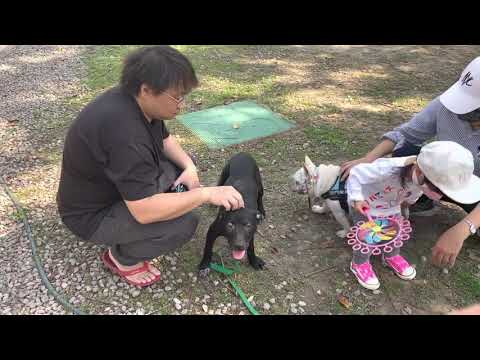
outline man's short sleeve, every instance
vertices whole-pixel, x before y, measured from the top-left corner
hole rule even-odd
[[[105,174],[115,185],[124,200],[131,201],[140,200],[151,196],[157,193],[157,187],[156,180],[159,176],[158,167],[155,162],[153,155],[147,144],[131,142],[118,147],[108,153],[108,163],[105,169]]]

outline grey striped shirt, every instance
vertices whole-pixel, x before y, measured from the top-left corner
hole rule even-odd
[[[383,135],[382,139],[387,138],[396,143],[396,148],[400,147],[406,142],[418,146],[422,146],[424,142],[435,138],[441,141],[453,141],[463,146],[472,152],[475,164],[475,175],[480,176],[480,130],[473,130],[469,123],[459,119],[457,115],[448,110],[440,101],[438,97],[425,107],[422,111],[418,113],[408,122]]]

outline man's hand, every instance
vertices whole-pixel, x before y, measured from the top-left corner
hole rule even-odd
[[[200,183],[197,172],[196,168],[193,166],[189,167],[187,167],[176,180],[173,185],[172,188],[173,189],[179,184],[184,184],[190,190],[200,187]]]
[[[234,187],[230,186],[218,186],[216,187],[202,187],[202,191],[206,194],[206,201],[211,204],[217,206],[223,206],[228,211],[232,210],[236,210],[240,208],[244,208],[244,201],[242,196]]]
[[[439,238],[436,244],[432,249],[432,261],[435,265],[443,267],[450,266],[448,267],[453,267],[455,263],[457,257],[459,253],[462,248],[464,241],[468,236],[469,232],[467,226],[464,224],[460,223],[451,228],[442,234]]]
[[[356,165],[363,163],[371,163],[372,161],[366,157],[363,157],[358,159],[345,162],[346,163],[341,164],[340,173],[341,175],[342,173],[341,181],[345,180],[349,175],[350,170]]]

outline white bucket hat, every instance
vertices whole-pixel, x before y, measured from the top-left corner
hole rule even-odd
[[[477,57],[464,69],[458,81],[440,96],[440,102],[449,110],[456,114],[465,114],[477,109],[480,108],[480,57]]]
[[[474,161],[472,153],[461,145],[451,141],[436,141],[423,146],[417,158],[417,164],[428,180],[446,195],[458,203],[467,204],[471,204],[480,201],[480,179],[473,174],[474,168]]]

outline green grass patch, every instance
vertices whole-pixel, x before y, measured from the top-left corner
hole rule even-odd
[[[348,131],[344,129],[330,125],[324,124],[319,124],[315,126],[308,126],[303,130],[306,136],[315,146],[320,147],[330,152],[345,155],[357,156],[364,153],[368,148],[368,143],[362,139],[362,135],[359,130],[356,131],[351,129]]]
[[[470,269],[463,267],[457,270],[454,274],[454,285],[461,295],[462,300],[467,304],[471,304],[479,301],[480,297],[480,279],[474,275]]]
[[[28,210],[23,208],[19,208],[21,209],[16,210],[10,215],[13,220],[17,222],[21,222],[25,219],[26,219],[28,212]]]
[[[16,191],[15,194],[16,199],[20,202],[26,202],[28,201],[40,192],[42,190],[38,187],[40,186],[30,185],[31,186],[26,186]]]

